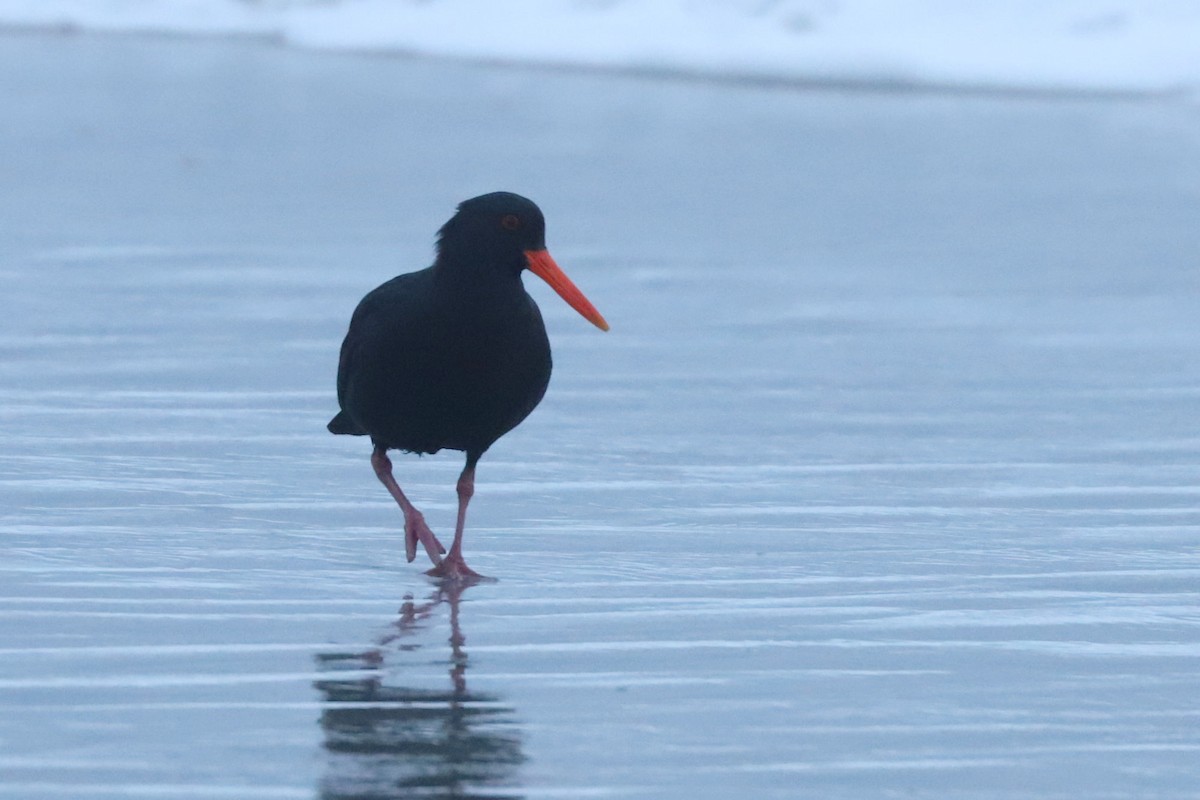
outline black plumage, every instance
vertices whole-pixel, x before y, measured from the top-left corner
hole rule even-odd
[[[391,279],[366,295],[355,310],[341,350],[337,382],[340,411],[327,426],[332,433],[370,436],[374,447],[372,461],[378,476],[404,510],[407,558],[412,561],[419,541],[436,564],[431,574],[458,579],[476,576],[462,560],[461,543],[466,507],[472,493],[475,464],[495,441],[518,425],[542,401],[552,370],[550,347],[540,311],[523,286],[521,274],[527,267],[546,280],[567,302],[604,331],[608,324],[557,266],[545,249],[545,222],[535,203],[512,193],[498,192],[466,200],[440,231],[434,265]],[[459,512],[454,543],[443,560],[444,549],[395,483],[386,453],[390,448],[424,454],[452,448],[466,453],[466,464],[458,482]]]

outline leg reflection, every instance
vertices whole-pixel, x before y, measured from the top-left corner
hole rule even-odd
[[[458,798],[519,797],[517,770],[524,759],[521,736],[511,707],[506,707],[498,696],[470,692],[467,683],[468,658],[460,625],[459,602],[467,585],[453,584],[441,586],[422,603],[407,597],[396,619],[367,651],[319,653],[317,662],[330,676],[315,683],[325,702],[321,718],[328,764],[320,795],[323,800],[379,800],[405,798]],[[448,654],[429,659],[430,651],[448,646]],[[439,623],[444,610],[449,637]]]

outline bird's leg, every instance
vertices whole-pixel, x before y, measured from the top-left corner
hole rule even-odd
[[[413,506],[404,494],[392,475],[392,464],[386,453],[386,449],[376,445],[371,457],[371,463],[378,478],[384,485],[399,505],[404,515],[405,544],[407,561],[411,562],[415,559],[417,543],[421,543],[435,566],[442,564],[441,554],[446,552],[426,523],[420,511]]]
[[[455,534],[450,550],[440,564],[425,573],[432,576],[456,581],[463,580],[480,580],[482,576],[467,566],[462,555],[462,546],[467,507],[474,491],[475,459],[469,458],[458,480],[456,487],[458,498],[458,509]]]

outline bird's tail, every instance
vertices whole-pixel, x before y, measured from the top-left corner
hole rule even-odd
[[[367,431],[363,430],[345,411],[341,411],[327,424],[327,429],[334,434],[362,435],[366,435]]]

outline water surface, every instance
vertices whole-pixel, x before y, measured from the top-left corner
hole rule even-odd
[[[802,92],[307,54],[245,44],[9,35],[1,38],[0,161],[0,432],[0,795],[25,798],[170,797],[1194,797],[1200,781],[1200,314],[1200,121],[1193,108],[1164,104]],[[545,209],[550,250],[613,324],[601,335],[532,279],[555,345],[556,373],[543,406],[481,461],[466,548],[472,565],[500,581],[446,593],[404,562],[399,513],[370,472],[365,441],[327,435],[338,343],[357,298],[390,275],[428,264],[434,232],[460,199],[499,187],[529,194]],[[396,458],[398,479],[438,530],[451,526],[459,454]]]

